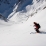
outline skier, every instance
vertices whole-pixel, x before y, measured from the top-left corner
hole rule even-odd
[[[39,29],[40,27],[39,23],[34,22],[34,24],[35,28],[34,28],[37,33],[40,33]]]

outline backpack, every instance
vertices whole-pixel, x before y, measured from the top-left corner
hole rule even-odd
[[[37,25],[38,25],[38,28],[42,27],[38,24]]]

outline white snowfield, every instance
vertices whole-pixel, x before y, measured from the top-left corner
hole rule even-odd
[[[38,4],[36,1],[39,1],[39,0],[35,0],[35,1],[33,0],[34,1],[34,4],[32,5],[32,7],[30,7],[30,4],[29,7],[27,6],[26,8],[27,8],[26,10],[27,10],[26,14],[25,12],[23,13],[23,12],[21,13],[21,12],[17,12],[16,14],[14,10],[9,16],[10,19],[9,19],[10,21],[6,22],[5,21],[0,19],[0,46],[46,46],[46,2],[45,2],[46,0],[44,0],[45,1],[41,0]],[[42,33],[30,34],[31,32],[35,32],[35,30],[34,30],[33,22],[36,22],[39,23],[41,25],[41,28],[39,29]],[[32,12],[33,15],[32,17],[30,16]],[[30,9],[30,8],[34,8],[34,9]],[[29,8],[29,11],[28,11],[28,8]],[[42,1],[43,1],[43,4]],[[12,16],[12,15],[14,15]],[[39,4],[40,3],[40,4]],[[38,7],[37,6],[38,6]],[[7,14],[7,13],[6,13]],[[27,16],[27,17],[26,16]],[[29,17],[28,16],[29,16]],[[27,18],[28,18],[28,19]]]
[[[42,10],[39,11],[31,17],[29,17],[29,19],[23,23],[17,24],[13,23],[15,24],[7,25],[7,23],[3,24],[5,25],[0,25],[0,46],[46,46],[46,7],[45,9],[41,11]],[[33,25],[33,23],[34,21],[40,23],[41,27],[40,31],[41,31],[45,32],[41,34],[42,33],[38,34],[40,33],[34,34],[30,34],[31,32],[35,32]],[[3,21],[3,23],[4,23],[4,22]]]

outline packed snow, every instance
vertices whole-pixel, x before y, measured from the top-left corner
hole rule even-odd
[[[46,46],[46,5],[44,4],[46,4],[45,0],[44,1],[41,5],[40,3],[40,7],[37,3],[38,7],[37,8],[33,6],[36,6],[34,5],[35,3],[31,6],[29,4],[26,8],[27,12],[24,11],[20,12],[22,11],[15,13],[15,11],[10,14],[8,18],[8,21],[6,22],[2,19],[0,19],[0,46]],[[40,24],[41,26],[41,28],[39,29],[42,33],[29,34],[32,32],[35,32],[34,27],[33,21],[34,22],[36,22]],[[29,8],[33,7],[35,8],[33,9],[31,9]],[[40,0],[37,1],[39,2]],[[41,3],[43,0],[40,2]],[[29,9],[30,9],[31,10],[27,10]],[[36,2],[36,1],[35,0],[35,2]],[[29,7],[28,8],[28,6],[29,6]],[[39,10],[39,8],[40,8],[40,9]],[[32,15],[32,16],[31,17],[31,15]]]
[[[45,24],[46,26],[46,9],[45,9],[41,11],[38,11],[38,13],[33,15],[34,16],[30,17],[29,18],[26,22],[18,24],[15,24],[15,23],[10,26],[5,25],[1,25],[0,28],[0,46],[2,45],[5,46],[14,46],[12,45],[17,46],[46,46],[46,27]],[[34,34],[30,34],[31,32],[35,32],[33,25],[34,20],[35,21],[39,23],[40,23],[41,27],[40,31],[41,31],[45,32],[45,33],[39,34],[40,33]]]

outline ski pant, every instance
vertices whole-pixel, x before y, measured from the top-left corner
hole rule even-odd
[[[38,28],[37,30],[35,27],[35,30],[38,34],[40,32]]]

